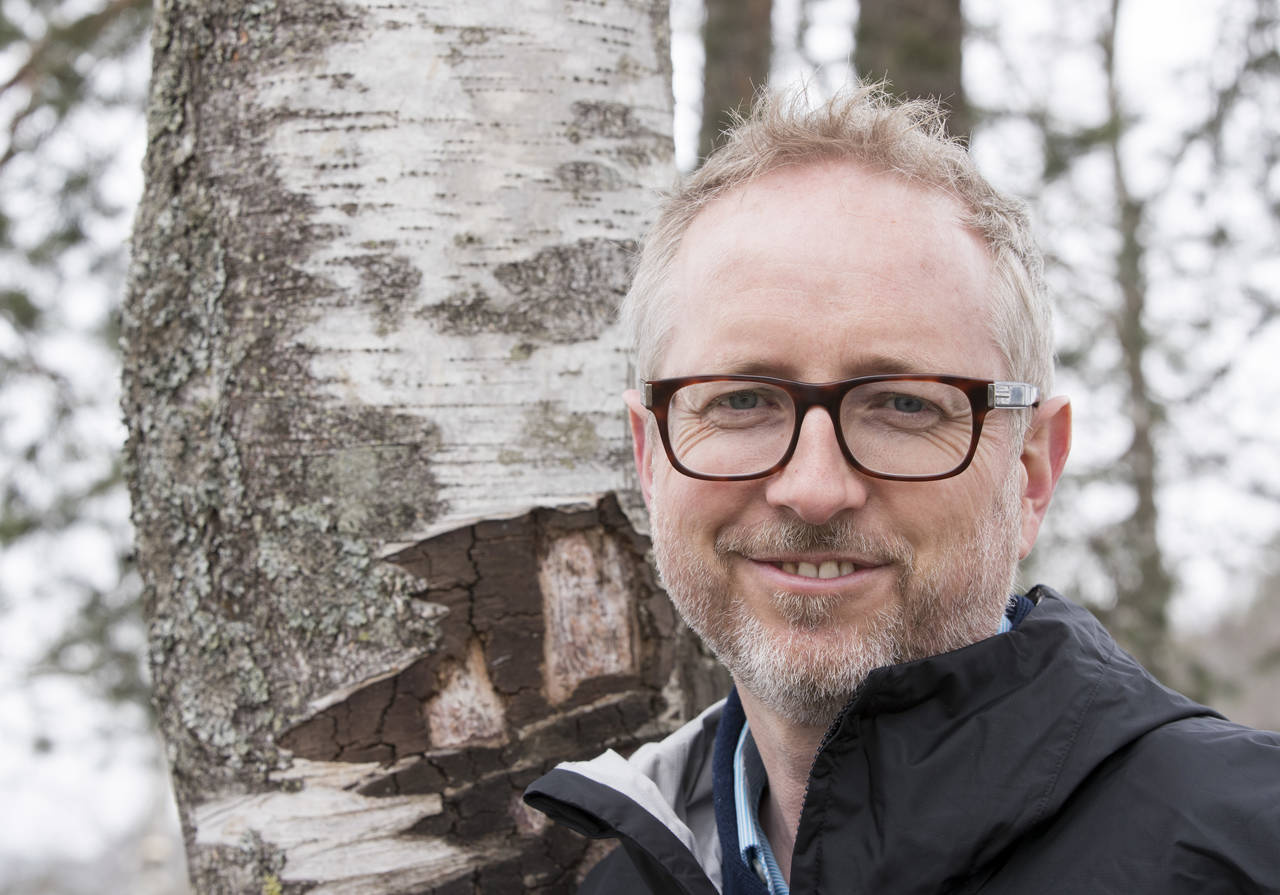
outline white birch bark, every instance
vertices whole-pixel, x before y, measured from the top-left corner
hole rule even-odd
[[[709,667],[652,581],[639,536],[608,494],[623,485],[629,450],[618,399],[627,374],[613,313],[656,188],[672,177],[666,10],[661,0],[543,0],[534,3],[162,0],[157,9],[146,194],[138,218],[125,327],[130,478],[149,613],[157,703],[175,777],[194,881],[199,891],[356,893],[568,890],[589,854],[581,841],[547,830],[518,803],[519,789],[550,763],[660,731],[713,695]]]

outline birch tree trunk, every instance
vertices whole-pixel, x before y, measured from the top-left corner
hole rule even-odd
[[[566,892],[594,854],[581,839],[543,826],[518,800],[524,785],[552,763],[658,735],[718,694],[724,680],[677,620],[649,571],[646,540],[618,506],[629,454],[618,396],[628,377],[613,315],[655,188],[672,176],[666,7],[662,0],[545,0],[524,4],[283,0],[159,0],[145,193],[137,222],[124,324],[129,475],[149,619],[155,698],[177,789],[193,881],[200,893]]]

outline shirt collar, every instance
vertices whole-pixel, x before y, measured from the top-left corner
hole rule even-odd
[[[742,861],[768,886],[770,895],[789,895],[789,889],[782,875],[767,839],[759,823],[758,810],[767,781],[764,766],[749,729],[749,724],[744,723],[735,751],[733,764],[735,805],[738,837]]]

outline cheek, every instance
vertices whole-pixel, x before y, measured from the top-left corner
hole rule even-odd
[[[934,482],[912,483],[884,483],[894,485],[890,493],[886,493],[884,506],[886,522],[895,534],[906,539],[917,551],[927,551],[940,545],[944,547],[969,536],[978,520],[989,516],[998,490],[987,467],[978,465],[976,461],[959,476]]]
[[[673,470],[664,458],[659,458],[655,465],[651,498],[651,513],[663,515],[666,521],[666,528],[694,544],[713,543],[718,532],[725,526],[748,521],[753,494],[758,489],[751,487],[754,483],[709,482],[690,478]]]

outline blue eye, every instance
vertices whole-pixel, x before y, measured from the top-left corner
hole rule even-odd
[[[727,396],[726,402],[731,409],[738,410],[747,410],[756,408],[759,403],[759,396],[756,392],[740,391]]]
[[[902,413],[913,414],[921,412],[924,408],[924,401],[918,397],[906,395],[899,395],[894,396],[892,405],[894,410]]]

